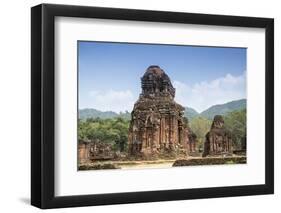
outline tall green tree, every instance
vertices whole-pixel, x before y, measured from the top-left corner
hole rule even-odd
[[[205,136],[210,129],[211,125],[212,122],[209,119],[201,117],[196,117],[190,122],[190,126],[193,132],[196,134],[198,142],[198,148],[202,150],[203,148],[204,143],[205,139]]]
[[[239,147],[241,147],[243,142],[245,141],[247,128],[246,127],[247,123],[246,113],[246,109],[242,109],[244,110],[233,111],[224,116],[225,126],[232,134],[233,142]]]
[[[125,151],[127,149],[128,137],[129,121],[123,118],[119,117],[111,119],[90,118],[86,120],[79,120],[78,129],[78,136],[79,140],[80,140],[99,143],[104,143],[111,144],[115,150]]]

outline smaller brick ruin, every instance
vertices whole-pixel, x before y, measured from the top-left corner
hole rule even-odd
[[[233,151],[233,147],[231,133],[225,128],[224,123],[223,117],[220,115],[216,115],[214,118],[210,131],[207,133],[205,137],[204,150],[202,157],[218,155],[223,155],[228,156],[232,155]]]
[[[111,160],[117,156],[113,150],[112,145],[108,144],[101,143],[97,142],[83,141],[79,141],[78,146],[78,156],[79,162],[80,164],[92,162],[96,160],[101,160],[99,161],[107,160]]]
[[[90,154],[90,143],[83,141],[79,141],[78,146],[78,161],[80,164],[89,162]]]

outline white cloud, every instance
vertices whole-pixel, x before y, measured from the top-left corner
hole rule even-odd
[[[118,112],[116,113],[127,111],[125,110],[131,111],[133,107],[134,101],[135,99],[133,93],[129,90],[121,91],[117,91],[110,89],[112,90],[102,91],[91,91],[89,94],[91,101],[92,99],[91,106],[93,108],[103,111],[111,111]]]
[[[193,108],[200,112],[215,104],[222,104],[234,100],[241,99],[246,97],[246,77],[245,73],[239,76],[234,76],[228,73],[226,76],[210,81],[203,81],[199,83],[192,85],[188,85],[179,81],[174,81],[173,85],[176,89],[176,95],[175,100],[179,103],[184,106],[188,106]]]
[[[246,98],[246,77],[245,73],[239,76],[235,76],[228,74],[223,77],[209,81],[204,81],[191,85],[175,80],[172,85],[176,88],[176,95],[175,100],[182,105],[194,108],[199,112],[203,111],[213,105],[218,104],[222,104],[230,101],[239,99]],[[132,90],[126,90],[118,91],[112,89],[104,91],[97,90],[89,92],[87,107],[94,108],[98,110],[105,111],[123,112],[126,110],[131,111],[135,102],[138,99],[133,94]]]

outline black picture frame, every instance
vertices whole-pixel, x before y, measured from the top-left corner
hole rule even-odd
[[[206,198],[268,194],[274,193],[274,20],[270,18],[264,18],[233,16],[201,14],[158,11],[107,8],[97,7],[77,6],[42,4],[31,8],[31,204],[37,207],[45,209],[52,208],[114,204],[148,202],[176,200]],[[235,186],[215,187],[211,188],[185,189],[120,193],[64,196],[56,197],[54,194],[55,185],[54,156],[55,107],[54,62],[55,56],[54,52],[55,48],[54,39],[54,21],[57,16],[70,17],[93,18],[137,21],[192,24],[245,27],[258,28],[264,28],[266,33],[265,63],[266,106],[265,167],[265,184],[257,185]]]

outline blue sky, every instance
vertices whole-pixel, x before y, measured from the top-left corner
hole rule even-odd
[[[131,111],[134,103],[137,99],[141,90],[140,79],[149,65],[159,65],[169,76],[173,85],[176,89],[176,101],[182,105],[191,107],[200,112],[215,104],[219,104],[238,99],[246,98],[246,48],[233,48],[211,47],[169,45],[142,44],[124,43],[94,42],[78,41],[78,48],[79,98],[79,109],[88,108],[94,108],[103,111],[111,110],[117,112],[128,110]]]

